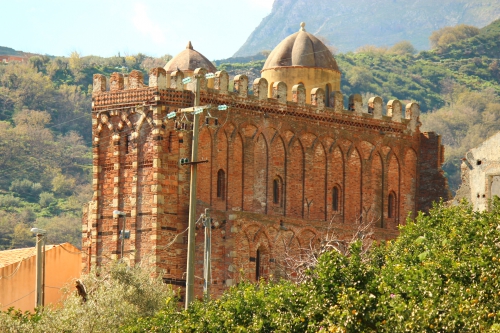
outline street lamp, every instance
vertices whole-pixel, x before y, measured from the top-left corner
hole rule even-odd
[[[121,258],[123,261],[124,247],[124,243],[125,239],[129,239],[130,237],[130,232],[129,232],[125,229],[126,225],[126,213],[118,210],[114,210],[113,212],[113,216],[116,217],[120,217],[120,216],[124,218],[122,230],[121,230],[119,238],[121,239],[121,251],[120,256],[121,254]]]
[[[46,230],[41,229],[37,228],[31,228],[31,232],[35,233],[37,238],[36,243],[36,294],[35,307],[42,306],[44,305],[44,291],[45,269],[45,238]]]

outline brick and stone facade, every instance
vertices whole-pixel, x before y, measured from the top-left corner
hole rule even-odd
[[[198,158],[209,162],[198,165],[197,209],[200,214],[208,207],[214,220],[212,234],[212,292],[218,294],[242,278],[252,279],[280,274],[278,261],[285,247],[299,249],[322,237],[328,227],[334,228],[339,235],[351,238],[361,221],[373,221],[375,238],[381,240],[393,238],[399,233],[397,227],[420,210],[427,210],[432,202],[448,196],[446,180],[441,169],[443,149],[439,137],[433,133],[420,133],[419,106],[415,102],[407,105],[403,116],[402,104],[396,100],[389,101],[386,108],[380,97],[370,99],[369,112],[363,111],[360,95],[349,97],[349,110],[344,110],[344,98],[338,90],[330,93],[329,107],[325,106],[325,92],[320,86],[308,91],[300,83],[293,87],[291,102],[287,97],[288,88],[284,82],[274,82],[271,88],[265,77],[256,79],[252,87],[244,74],[234,78],[235,91],[228,91],[228,74],[220,70],[209,84],[201,78],[200,105],[212,105],[201,114]],[[85,270],[119,257],[120,249],[119,230],[124,222],[112,216],[113,209],[127,212],[127,229],[131,229],[131,238],[125,242],[124,257],[132,266],[144,261],[157,267],[168,283],[185,287],[190,168],[179,164],[179,158],[191,158],[192,132],[179,130],[183,116],[178,109],[194,106],[195,93],[182,85],[183,69],[168,73],[160,67],[150,71],[148,86],[144,84],[142,74],[131,72],[125,85],[123,75],[116,73],[109,78],[95,74],[92,110],[93,143],[93,199],[84,209],[83,226],[83,265]],[[203,255],[203,227],[198,225],[196,240],[196,276],[202,277]],[[201,294],[202,280],[196,279],[195,293]],[[177,119],[167,119],[166,114],[176,111]],[[217,105],[228,105],[228,111],[217,111]],[[305,94],[310,94],[311,104],[305,104]],[[206,70],[198,69],[194,73],[202,74]]]

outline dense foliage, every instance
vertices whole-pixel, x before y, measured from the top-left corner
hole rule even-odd
[[[140,316],[152,316],[161,309],[174,306],[174,293],[169,287],[163,283],[161,278],[152,278],[153,271],[139,267],[130,268],[120,263],[114,263],[108,267],[104,267],[98,272],[83,276],[81,280],[87,292],[85,299],[77,294],[74,286],[68,286],[68,294],[63,303],[57,306],[38,308],[35,313],[22,313],[11,308],[7,311],[0,312],[0,332],[18,333],[41,332],[118,332],[120,327],[127,324],[136,322]]]
[[[196,301],[186,312],[169,308],[126,327],[125,332],[473,332],[498,332],[500,328],[500,254],[500,203],[497,199],[490,212],[476,213],[465,203],[455,207],[437,206],[427,215],[420,214],[415,221],[401,228],[401,236],[394,241],[380,244],[372,249],[367,256],[361,255],[359,243],[353,245],[350,257],[345,257],[334,251],[326,253],[320,258],[318,266],[310,272],[310,281],[299,285],[284,281],[278,282],[243,283],[231,289],[219,299],[208,301]]]
[[[82,57],[74,51],[70,57],[31,56],[28,63],[0,63],[0,250],[34,246],[34,235],[28,230],[34,226],[48,230],[47,237],[49,243],[72,242],[76,247],[81,247],[81,206],[90,199],[91,191],[90,181],[91,163],[91,94],[92,74],[97,73],[109,74],[116,71],[128,71],[135,69],[146,71],[150,68],[164,65],[171,57],[153,58],[139,54],[134,56],[103,58],[94,56]],[[1,48],[6,52],[10,49]]]

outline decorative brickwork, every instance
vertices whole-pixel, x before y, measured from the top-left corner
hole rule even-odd
[[[420,132],[418,103],[408,105],[405,119],[401,119],[401,102],[391,100],[385,116],[381,97],[370,98],[369,113],[363,111],[359,94],[349,98],[351,111],[343,110],[341,92],[330,92],[330,107],[325,106],[324,88],[311,90],[313,105],[305,104],[303,84],[292,87],[293,101],[286,101],[287,88],[284,82],[276,82],[270,87],[265,79],[254,80],[253,95],[248,95],[246,75],[235,78],[235,92],[227,92],[227,72],[217,72],[213,89],[203,84],[201,91],[201,105],[212,105],[207,111],[219,121],[215,127],[205,112],[201,117],[198,157],[209,162],[198,165],[198,212],[210,207],[214,221],[212,235],[212,291],[217,295],[244,276],[248,279],[280,275],[279,262],[285,245],[297,250],[320,238],[330,224],[341,235],[350,238],[361,220],[374,222],[376,238],[381,240],[396,237],[397,226],[441,197],[448,199],[446,180],[441,169],[443,151],[438,135]],[[179,165],[179,159],[191,157],[191,133],[176,131],[174,120],[169,120],[166,115],[181,108],[194,106],[194,92],[183,89],[181,80],[185,76],[180,70],[171,74],[169,89],[164,69],[151,70],[150,87],[144,87],[141,75],[130,73],[128,89],[123,86],[123,76],[113,74],[109,91],[105,91],[106,77],[94,75],[92,118],[93,122],[93,197],[83,214],[83,267],[88,269],[120,256],[120,243],[118,235],[125,219],[113,217],[113,209],[127,212],[126,224],[132,235],[125,243],[124,259],[132,265],[144,260],[156,266],[166,282],[180,286],[185,284],[190,167]],[[203,229],[199,224],[196,241],[196,276],[202,276]],[[229,105],[228,111],[218,111],[217,105]],[[272,90],[274,99],[266,98],[268,88]],[[201,279],[194,289],[201,295]],[[195,73],[206,73],[203,68]]]

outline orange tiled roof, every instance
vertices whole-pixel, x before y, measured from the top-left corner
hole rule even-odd
[[[16,249],[10,250],[0,251],[0,268],[16,263],[32,256],[36,255],[36,247],[31,247],[27,248]],[[56,245],[45,245],[45,251],[47,251]]]

